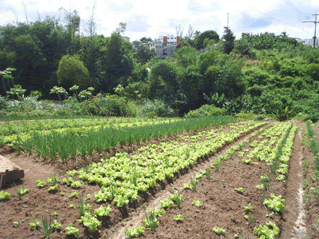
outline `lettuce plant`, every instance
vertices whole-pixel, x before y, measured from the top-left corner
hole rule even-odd
[[[279,229],[274,222],[270,222],[270,221],[263,226],[260,224],[258,228],[256,227],[254,227],[254,234],[261,237],[259,238],[261,239],[274,239],[278,234],[279,236]]]
[[[174,205],[174,203],[171,198],[170,198],[160,201],[161,207],[166,208],[172,208]]]
[[[12,194],[8,193],[9,192],[0,191],[0,201],[4,200],[9,199],[12,197]]]
[[[65,231],[66,235],[72,235],[77,238],[80,238],[80,232],[78,228],[74,227],[73,226],[71,222],[68,226],[68,227],[65,228]]]
[[[202,206],[203,203],[202,202],[198,200],[199,201],[194,200],[193,199],[192,204],[198,207]]]
[[[101,205],[100,208],[94,210],[94,215],[102,217],[105,216],[109,216],[112,210],[109,204],[108,207],[104,206]]]
[[[212,229],[215,233],[219,235],[226,232],[227,230],[228,229],[224,229],[217,226],[213,226],[215,227]]]
[[[177,214],[179,215],[175,215],[173,218],[174,220],[179,221],[183,221],[184,220],[184,216],[181,214]]]
[[[40,221],[38,221],[34,219],[30,222],[30,224],[29,225],[31,229],[31,230],[38,229],[36,228],[40,227]]]
[[[285,204],[284,206],[285,199],[282,199],[280,194],[280,196],[275,196],[274,194],[270,194],[270,197],[273,199],[266,199],[264,200],[264,204],[269,208],[276,212],[280,212],[284,210],[285,208]]]
[[[36,181],[37,186],[42,188],[43,187],[45,186],[46,182],[45,181],[37,180]]]
[[[77,220],[80,222],[78,223],[83,223],[84,226],[87,227],[90,232],[94,232],[97,231],[97,227],[101,225],[103,223],[96,218],[92,216],[90,212],[85,212],[84,216],[81,216],[81,219]]]
[[[145,227],[141,226],[136,227],[138,228],[126,229],[125,232],[125,236],[129,238],[134,237],[138,237],[142,235],[145,231]]]

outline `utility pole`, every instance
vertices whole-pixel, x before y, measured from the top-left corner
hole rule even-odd
[[[316,36],[316,24],[319,23],[318,21],[317,23],[317,15],[319,15],[319,14],[313,14],[311,15],[315,16],[315,21],[303,21],[303,23],[306,23],[311,22],[315,23],[314,35],[313,39],[314,39],[313,43],[313,47],[315,48]]]

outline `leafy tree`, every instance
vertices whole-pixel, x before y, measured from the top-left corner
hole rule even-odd
[[[96,63],[99,81],[99,88],[105,92],[109,93],[113,93],[115,87],[120,84],[124,87],[127,85],[127,79],[131,74],[134,67],[133,60],[133,52],[129,49],[125,47],[127,47],[126,43],[122,37],[117,33],[112,33],[111,37],[107,40],[107,46],[103,50],[103,54],[98,58]],[[132,43],[128,43],[129,44],[132,48]]]
[[[225,40],[224,45],[224,51],[227,55],[228,54],[234,49],[234,43],[235,37],[233,33],[230,29],[229,27],[224,27],[224,34],[222,38],[223,39]]]
[[[195,48],[198,50],[203,49],[205,47],[204,44],[204,40],[207,38],[212,39],[218,41],[219,41],[219,36],[216,32],[212,30],[207,30],[209,31],[206,31],[202,33],[198,36],[195,39]]]
[[[120,22],[119,25],[114,32],[115,33],[120,34],[124,34],[126,30],[126,23],[124,23]]]
[[[136,60],[137,58],[138,63],[142,64],[143,65],[149,60],[156,55],[155,51],[150,49],[144,45],[140,45],[137,50],[136,54],[135,55]]]
[[[89,76],[89,73],[87,69],[77,55],[72,56],[68,55],[64,55],[61,59],[59,63],[59,67],[57,71],[58,83],[64,86],[66,87],[64,88],[69,88],[74,85],[78,85],[82,88],[84,88],[91,85],[91,80]]]
[[[148,38],[146,37],[142,37],[140,40],[141,43],[148,43],[148,42],[153,40],[149,37]]]

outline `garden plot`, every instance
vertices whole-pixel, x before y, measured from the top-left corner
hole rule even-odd
[[[213,162],[211,171],[202,171],[181,189],[160,203],[160,207],[155,210],[147,211],[147,219],[137,227],[128,229],[126,235],[136,236],[140,234],[142,238],[260,238],[269,238],[280,237],[283,229],[283,223],[286,219],[284,213],[289,209],[285,203],[286,192],[285,187],[285,178],[287,166],[292,153],[293,143],[297,126],[285,123],[276,123],[251,134],[251,138],[241,141],[237,146],[233,146],[223,155],[218,156]],[[268,152],[268,158],[263,154],[264,150]],[[154,230],[144,230],[152,228]]]
[[[213,130],[209,130],[194,142],[194,136],[190,136],[174,143],[148,146],[130,155],[119,153],[114,157],[102,159],[101,164],[95,163],[85,166],[79,171],[70,171],[65,179],[59,176],[58,181],[52,173],[48,178],[41,177],[28,184],[20,185],[21,201],[14,197],[0,203],[6,205],[4,215],[10,215],[10,221],[0,221],[6,235],[17,235],[21,233],[38,239],[42,234],[37,230],[30,231],[30,221],[34,228],[38,228],[36,220],[41,221],[42,216],[52,214],[52,221],[52,225],[56,226],[53,236],[61,238],[66,237],[66,233],[73,233],[77,236],[77,226],[81,235],[90,235],[95,238],[103,236],[100,229],[112,227],[128,216],[137,207],[141,206],[150,195],[161,189],[162,181],[172,181],[176,173],[185,169],[196,163],[198,158],[203,158],[207,155],[232,142],[243,134],[247,133],[255,128],[264,124],[263,122],[248,122]],[[180,158],[187,150],[190,156],[182,162]],[[12,228],[13,221],[20,221],[16,228]],[[15,194],[14,190],[8,187],[7,193]],[[57,227],[62,223],[62,231]],[[157,158],[160,150],[163,154]],[[135,166],[129,163],[135,161]],[[165,172],[163,177],[161,171]],[[163,161],[163,157],[168,158]],[[53,221],[57,220],[55,225]]]

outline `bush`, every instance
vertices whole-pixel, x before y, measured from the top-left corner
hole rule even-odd
[[[64,55],[61,59],[59,63],[59,66],[57,72],[58,84],[62,84],[68,88],[74,85],[78,85],[82,88],[84,88],[91,85],[91,81],[88,70],[85,66],[83,62],[81,61],[77,55],[73,56],[68,55]]]
[[[7,107],[6,98],[2,96],[0,96],[0,110],[5,109]]]
[[[315,63],[313,63],[309,64],[306,68],[306,74],[310,76],[315,80],[319,80],[319,64]]]
[[[176,112],[161,100],[156,100],[156,99],[153,101],[146,99],[148,100],[144,100],[142,105],[141,108],[141,114],[146,117],[156,117],[154,116],[163,117],[174,117],[176,116]]]
[[[226,110],[222,108],[214,107],[216,106],[212,105],[205,104],[198,109],[189,111],[185,116],[187,118],[201,117],[210,116],[226,115]]]

